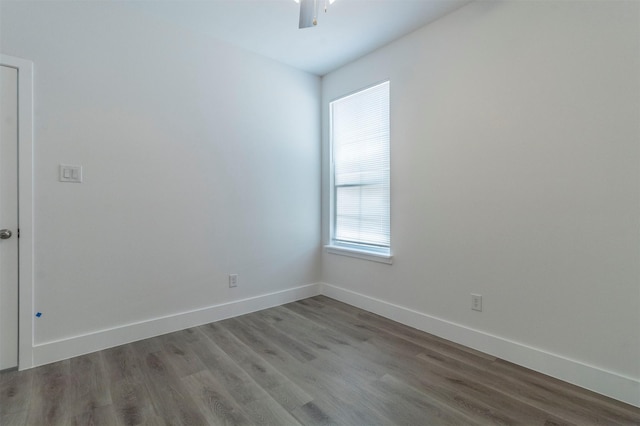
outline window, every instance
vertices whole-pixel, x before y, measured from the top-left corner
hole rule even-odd
[[[332,156],[331,239],[330,249],[340,249],[348,254],[359,253],[376,257],[390,260],[390,149],[389,82],[386,82],[330,102],[330,131]]]

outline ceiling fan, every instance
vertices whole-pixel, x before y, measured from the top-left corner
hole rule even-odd
[[[317,18],[319,6],[322,1],[324,4],[324,11],[327,12],[329,5],[334,3],[335,0],[293,0],[300,4],[300,8],[299,29],[307,28],[312,27],[317,25]]]

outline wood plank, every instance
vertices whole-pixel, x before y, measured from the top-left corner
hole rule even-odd
[[[428,376],[417,380],[408,379],[415,383],[424,386],[426,379],[430,384],[435,383],[440,387],[456,393],[460,402],[467,401],[459,407],[461,411],[469,407],[468,414],[475,412],[476,417],[486,416],[489,421],[493,418],[500,418],[514,424],[521,423],[520,419],[527,419],[524,423],[533,422],[543,424],[569,424],[571,423],[552,414],[539,409],[532,405],[526,400],[515,398],[511,389],[498,387],[492,388],[487,384],[493,379],[485,374],[474,374],[469,370],[457,370],[449,365],[444,366],[430,358],[417,358],[426,361],[423,368],[428,371]]]
[[[140,383],[145,379],[141,369],[138,359],[132,345],[128,345],[123,345],[101,351],[104,363],[109,375],[108,381],[112,384],[123,381],[135,383]]]
[[[263,389],[273,398],[289,411],[303,405],[312,400],[311,396],[264,359],[257,354],[253,350],[227,329],[216,323],[200,327],[202,331],[217,345]]]
[[[277,425],[288,426],[286,425],[296,426],[301,424],[287,411],[284,406],[269,396],[265,398],[253,401],[243,406],[245,412],[253,425]],[[297,408],[297,404],[293,407]]]
[[[188,343],[189,348],[196,354],[205,367],[226,390],[231,394],[238,404],[243,405],[265,397],[269,395],[251,376],[224,351],[210,339],[198,328],[196,331],[201,335],[201,339]]]
[[[144,382],[145,378],[137,356],[133,346],[129,344],[105,350],[101,352],[105,368],[107,373],[106,386],[109,390],[113,407],[118,424],[126,426],[148,424],[157,416]]]
[[[199,410],[184,385],[180,382],[178,374],[173,370],[162,351],[158,352],[149,352],[140,349],[139,355],[143,364],[142,369],[145,376],[145,384],[156,413],[170,424],[179,424],[198,425],[207,423],[204,416]]]
[[[235,361],[253,380],[266,390],[282,385],[287,384],[289,381],[285,375],[280,372],[251,350],[241,341],[228,330],[219,323],[214,323],[201,327],[202,331],[217,345],[225,351],[229,357]]]
[[[69,424],[72,426],[112,426],[118,424],[118,418],[113,406],[109,405],[104,405],[106,406],[91,407],[85,412],[71,418]]]
[[[388,374],[372,384],[376,391],[380,392],[381,400],[385,402],[384,407],[389,413],[387,415],[399,423],[406,424],[424,424],[455,425],[460,424],[469,425],[480,424],[479,421],[453,408],[449,405],[431,397],[427,393],[421,392],[402,381]]]
[[[67,423],[71,402],[69,397],[71,392],[70,360],[67,360],[40,367],[38,371],[34,372],[33,391],[29,407],[27,419],[27,424],[34,425],[63,425]]]
[[[335,320],[317,309],[312,308],[308,303],[302,303],[306,301],[297,301],[299,302],[290,303],[283,306],[290,310],[308,318],[321,325],[338,332],[346,337],[362,342],[366,341],[376,334],[367,330],[355,328]]]
[[[71,393],[69,397],[72,404],[68,411],[70,417],[74,417],[78,415],[90,415],[100,407],[111,405],[112,401],[108,386],[103,386],[106,381],[106,372],[101,352],[97,352],[70,359],[71,384]]]
[[[139,425],[148,423],[157,416],[152,403],[152,398],[148,393],[146,385],[142,382],[137,382],[130,380],[121,380],[110,384],[110,392],[113,403],[113,409],[118,420],[117,424],[128,426]]]
[[[287,335],[281,332],[275,328],[256,317],[250,316],[245,316],[238,320],[245,321],[245,325],[254,329],[259,332],[270,341],[299,361],[303,363],[315,359],[316,355],[314,349]]]
[[[606,425],[615,424],[627,425],[632,424],[640,424],[639,410],[631,406],[548,376],[533,372],[533,371],[502,360],[496,360],[490,371],[497,373],[507,381],[512,383],[511,389],[520,397],[536,401],[535,405],[541,409],[580,424],[589,423]]]
[[[197,336],[189,331],[179,331],[166,335],[160,336],[157,338],[161,345],[161,349],[167,360],[171,365],[173,369],[179,377],[185,377],[201,371],[207,369],[198,356],[194,353],[190,347],[191,344],[197,341]]]
[[[0,414],[0,425],[5,426],[21,426],[27,424],[27,417],[28,413],[25,409],[25,411],[8,412]]]
[[[196,405],[206,420],[206,424],[225,425],[250,425],[251,421],[246,416],[234,400],[209,371],[203,371],[183,378],[182,377],[181,381],[195,402]]]
[[[346,424],[342,422],[339,423],[333,419],[312,401],[293,411],[293,415],[298,419],[301,424],[329,426],[336,426],[340,424]]]
[[[33,370],[29,370],[21,372],[14,370],[15,371],[4,372],[0,374],[0,416],[4,416],[12,413],[23,412],[27,412],[30,403],[33,380]]]

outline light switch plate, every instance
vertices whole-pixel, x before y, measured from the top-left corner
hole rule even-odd
[[[67,165],[59,164],[59,181],[61,182],[82,183],[83,179],[82,178],[82,166],[74,165]]]

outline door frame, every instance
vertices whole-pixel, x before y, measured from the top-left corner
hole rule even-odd
[[[18,257],[18,348],[18,369],[23,370],[33,367],[34,323],[33,317],[34,309],[34,269],[33,196],[33,62],[26,59],[0,54],[0,65],[17,69],[18,73],[18,224],[19,228]]]

